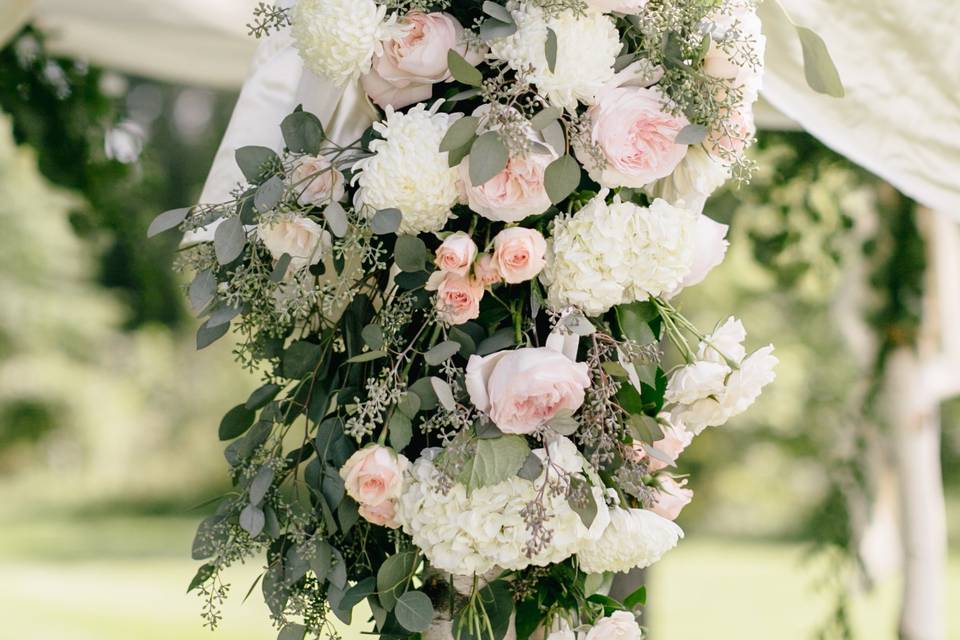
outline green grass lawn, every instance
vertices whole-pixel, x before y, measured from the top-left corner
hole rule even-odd
[[[4,638],[32,640],[263,640],[276,638],[258,593],[242,605],[240,601],[257,572],[256,566],[238,568],[234,573],[233,597],[224,609],[225,619],[216,635],[201,627],[199,600],[183,592],[196,566],[187,557],[194,519],[159,518],[101,518],[81,521],[58,519],[5,524],[0,531],[0,614]],[[691,537],[656,567],[650,587],[651,637],[655,640],[735,639],[740,640],[807,640],[826,612],[827,599],[813,590],[815,574],[802,563],[802,551],[793,545],[735,542]],[[893,582],[856,601],[854,618],[863,640],[893,639],[897,586]],[[960,559],[953,558],[950,602],[960,602]],[[954,612],[949,638],[960,638],[960,616]],[[344,640],[359,640],[360,631],[346,631]]]

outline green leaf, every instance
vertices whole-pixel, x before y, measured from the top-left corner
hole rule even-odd
[[[412,438],[412,423],[411,419],[399,411],[395,411],[389,422],[389,438],[391,447],[397,451],[400,452],[408,446]]]
[[[481,135],[474,141],[469,154],[470,161],[469,172],[470,181],[473,186],[481,186],[503,171],[506,167],[509,157],[508,151],[497,132],[490,131]]]
[[[634,414],[629,417],[628,424],[631,435],[637,440],[646,443],[651,443],[664,439],[664,434],[657,420],[645,414]],[[666,460],[672,465],[673,459]]]
[[[246,146],[235,150],[235,159],[245,178],[252,184],[259,184],[266,176],[272,168],[280,166],[280,161],[276,153],[270,148],[259,146]]]
[[[531,126],[537,131],[541,131],[551,124],[557,121],[562,115],[562,110],[556,107],[549,106],[542,110],[530,120]]]
[[[409,387],[409,391],[415,394],[420,399],[420,409],[424,411],[432,411],[438,406],[438,398],[432,384],[432,379],[429,377],[424,377],[419,379]]]
[[[517,475],[521,478],[533,482],[540,476],[543,471],[544,466],[539,456],[532,452],[527,457]]]
[[[282,388],[280,385],[269,383],[260,387],[252,392],[245,404],[245,408],[249,410],[257,410],[262,408],[277,396]]]
[[[359,519],[359,506],[357,502],[348,496],[342,500],[337,510],[338,521],[342,532],[346,536]]]
[[[495,439],[478,440],[475,454],[464,466],[459,476],[459,480],[467,487],[468,491],[497,484],[517,475],[525,463],[530,453],[530,449],[526,441],[523,437],[511,435]]]
[[[203,560],[215,555],[217,548],[217,544],[225,538],[226,530],[222,525],[224,518],[221,516],[210,516],[202,521],[199,525],[192,544],[191,555],[192,559],[197,560]]]
[[[221,441],[227,441],[238,437],[244,433],[252,426],[255,416],[255,412],[247,408],[243,405],[238,405],[229,410],[221,421],[218,433]]]
[[[509,37],[516,33],[518,29],[517,25],[512,21],[508,23],[492,18],[486,20],[481,23],[479,32],[481,40],[488,41]]]
[[[151,238],[168,230],[176,228],[185,220],[190,211],[190,208],[181,208],[164,212],[157,216],[150,224],[147,233],[147,237]]]
[[[402,221],[402,212],[398,209],[392,208],[376,211],[371,221],[371,228],[374,233],[378,235],[384,235],[397,233],[400,228]]]
[[[482,9],[483,13],[495,19],[505,23],[514,23],[514,18],[510,11],[503,5],[489,0],[483,1]]]
[[[368,576],[348,589],[339,603],[337,609],[344,611],[350,611],[361,602],[370,595],[376,592],[376,579],[372,576]]]
[[[513,329],[508,327],[500,330],[488,338],[485,339],[477,346],[476,355],[484,356],[506,349],[514,347],[516,343],[515,334]]]
[[[548,66],[551,73],[555,73],[556,69],[558,50],[558,38],[556,33],[553,29],[548,27],[547,30],[547,36],[545,44],[545,53]]]
[[[446,381],[437,377],[432,377],[428,379],[439,404],[449,411],[455,410],[456,404],[452,389]]]
[[[800,40],[803,53],[805,77],[809,86],[817,92],[837,98],[843,98],[846,93],[838,71],[832,59],[825,43],[820,36],[808,28],[796,26],[796,30]]]
[[[308,548],[309,543],[304,543],[296,546],[291,546],[287,551],[284,563],[284,582],[291,586],[302,579],[310,569],[310,565],[307,554],[313,551]]]
[[[400,412],[412,420],[417,414],[420,411],[422,402],[419,396],[411,390],[411,391],[402,395],[398,403],[397,408]]]
[[[197,349],[201,350],[215,342],[224,336],[229,330],[230,325],[228,323],[210,327],[206,322],[198,330],[196,338]]]
[[[580,425],[577,419],[573,416],[573,412],[569,410],[562,410],[553,418],[548,422],[548,426],[557,433],[564,436],[570,436],[578,430]]]
[[[306,630],[306,626],[296,623],[287,623],[279,633],[277,640],[303,640],[305,636]]]
[[[241,309],[225,305],[220,305],[213,310],[206,322],[207,328],[214,328],[223,325],[228,325],[237,316],[241,313]]]
[[[472,147],[472,145],[476,138],[471,138],[471,140],[466,144],[456,149],[447,152],[448,156],[448,166],[452,168],[460,165],[469,154]]]
[[[413,551],[405,551],[392,556],[386,559],[377,572],[377,588],[380,604],[388,611],[393,610],[398,598],[406,589],[412,578],[418,562],[418,554]]]
[[[303,153],[316,156],[319,152],[325,136],[321,121],[314,114],[304,111],[297,111],[287,116],[280,125],[286,147],[293,153]]]
[[[278,283],[283,280],[292,261],[292,257],[288,254],[284,253],[277,261],[273,269],[269,278],[271,282]]]
[[[187,593],[189,593],[196,589],[206,582],[214,573],[216,568],[216,565],[212,563],[208,563],[201,566],[198,570],[188,586]]]
[[[487,614],[493,633],[492,639],[486,631],[479,636],[474,635],[460,614],[454,620],[453,629],[456,636],[461,640],[503,640],[507,634],[514,611],[513,591],[508,583],[503,580],[495,580],[480,589],[478,596],[483,609]]]
[[[252,505],[247,505],[241,512],[239,518],[239,524],[251,537],[256,538],[263,531],[265,523],[265,516],[263,510],[256,506]]]
[[[581,167],[571,155],[564,155],[551,163],[547,168],[544,175],[544,185],[551,202],[555,204],[560,203],[576,190],[581,180]]]
[[[472,65],[459,53],[453,49],[449,49],[447,59],[448,67],[453,78],[459,82],[470,86],[479,87],[483,84],[483,75],[477,68]]]
[[[249,503],[253,505],[260,505],[272,485],[274,478],[274,470],[270,467],[264,464],[251,481],[248,492]]]
[[[431,366],[437,366],[456,355],[460,350],[461,346],[457,341],[449,340],[440,343],[436,345],[424,354],[424,358],[427,364]]]
[[[301,340],[293,343],[284,351],[282,358],[282,369],[284,377],[296,380],[302,379],[315,370],[321,361],[323,350],[320,345],[310,342]]]
[[[476,352],[476,344],[473,338],[463,330],[457,327],[453,327],[449,332],[449,336],[451,340],[456,342],[459,346],[459,353],[464,357],[468,357]]]
[[[375,351],[370,351],[359,354],[348,359],[346,363],[350,364],[355,363],[363,363],[372,361],[386,357],[389,353],[384,350],[379,350]]]
[[[563,152],[566,147],[566,136],[563,124],[559,121],[555,121],[548,124],[541,132],[542,137],[549,147],[559,154]]]
[[[704,125],[696,124],[689,124],[680,131],[675,140],[675,143],[681,145],[693,145],[700,144],[706,137],[708,133],[708,129]]]
[[[427,249],[425,243],[418,236],[402,235],[397,238],[395,249],[395,262],[400,269],[405,272],[418,272],[425,270],[427,255]]]
[[[254,196],[254,205],[257,211],[261,213],[265,213],[275,208],[280,202],[286,190],[286,188],[283,178],[275,175],[258,188]]]
[[[588,528],[593,524],[598,512],[598,507],[592,491],[586,481],[578,477],[571,478],[571,484],[576,484],[581,486],[583,490],[571,491],[568,500],[571,509],[579,515],[584,526]]]
[[[480,122],[479,118],[472,116],[465,116],[453,123],[448,129],[441,143],[439,148],[441,152],[449,152],[460,148],[471,143],[476,135],[476,132]]]
[[[408,591],[397,599],[394,611],[398,622],[408,631],[415,633],[425,632],[431,625],[434,617],[434,609],[430,599],[427,595],[419,591]]]
[[[615,312],[620,330],[624,337],[631,339],[641,345],[647,345],[658,341],[650,326],[650,322],[659,317],[655,306],[646,302],[638,302],[616,307]]]
[[[317,536],[313,542],[315,548],[312,556],[310,560],[310,565],[320,583],[325,582],[330,575],[333,567],[333,549],[330,544]]]
[[[349,223],[347,214],[342,205],[338,201],[333,201],[324,209],[324,217],[331,232],[336,237],[341,238],[345,236],[349,229]]]
[[[372,349],[377,350],[382,348],[384,344],[384,334],[382,328],[377,324],[369,324],[361,332],[361,336],[365,344]]]
[[[242,253],[247,241],[245,229],[239,217],[234,217],[223,221],[216,229],[214,233],[214,247],[217,260],[219,264],[224,265],[230,264],[239,257]]]
[[[217,287],[217,281],[215,276],[211,270],[205,270],[198,273],[188,287],[188,298],[191,308],[198,314],[204,311],[210,304],[216,295]]]
[[[261,587],[265,602],[272,613],[278,616],[283,613],[290,596],[290,591],[284,581],[284,570],[281,562],[273,562],[264,575],[261,583]]]

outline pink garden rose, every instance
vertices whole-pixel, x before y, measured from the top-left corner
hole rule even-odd
[[[436,305],[440,316],[443,320],[453,325],[459,325],[479,317],[480,303],[484,293],[484,287],[476,278],[438,271],[432,274],[426,286],[427,291],[437,291]]]
[[[674,142],[681,130],[689,124],[684,116],[671,114],[665,108],[667,98],[658,88],[628,87],[606,88],[599,96],[597,104],[588,110],[591,122],[591,141],[601,150],[606,162],[605,166],[598,166],[591,154],[581,147],[576,150],[581,163],[587,168],[592,178],[606,188],[625,187],[639,188],[671,174],[686,154],[688,146]]]
[[[503,278],[500,272],[497,264],[492,255],[488,254],[482,254],[476,262],[474,266],[474,272],[477,279],[483,286],[488,287],[503,281]]]
[[[442,271],[462,276],[467,276],[478,252],[477,244],[464,232],[456,232],[446,238],[436,252],[435,261],[436,266]]]
[[[642,640],[642,631],[633,614],[626,611],[616,611],[609,616],[598,621],[586,635],[584,640]]]
[[[362,77],[362,85],[371,100],[382,107],[391,106],[397,109],[430,99],[432,93],[432,85],[450,80],[451,76],[447,64],[448,51],[454,49],[474,64],[482,58],[477,51],[467,49],[463,26],[451,15],[439,12],[429,13],[412,11],[401,20],[401,25],[408,27],[402,37],[384,42],[384,53],[374,58],[371,71]]]
[[[359,514],[366,520],[374,524],[394,529],[398,528],[399,524],[396,519],[396,507],[394,501],[388,501],[377,505],[373,505],[361,504],[358,510]]]
[[[469,175],[469,156],[459,166],[468,205],[475,212],[490,220],[511,223],[518,222],[529,216],[542,214],[548,210],[552,204],[544,186],[544,176],[546,169],[558,156],[540,146],[525,157],[512,157],[501,172],[482,185],[472,186]]]
[[[402,489],[403,475],[409,463],[407,459],[389,448],[378,445],[373,445],[362,449],[353,454],[340,470],[341,477],[344,481],[346,493],[362,506],[371,509],[391,502],[399,497]]]
[[[276,218],[269,223],[263,222],[259,223],[257,231],[259,237],[276,261],[286,254],[291,257],[288,273],[293,273],[319,263],[330,249],[332,242],[330,235],[322,226],[305,216],[287,215]]]
[[[493,260],[496,264],[499,273],[507,283],[515,284],[531,280],[542,271],[546,263],[545,257],[547,248],[546,240],[539,231],[518,227],[502,230],[495,238]]]
[[[328,160],[321,156],[303,156],[299,161],[292,173],[290,178],[298,195],[298,203],[303,206],[312,205],[322,207],[333,201],[338,201],[343,198],[345,191],[345,182],[343,174],[332,166]]]
[[[472,403],[482,412],[486,413],[502,432],[513,434],[529,434],[552,419],[562,410],[576,411],[584,403],[585,391],[590,385],[587,365],[572,360],[552,346],[541,348],[525,348],[501,352],[483,357],[472,355],[467,365],[466,386]]]
[[[686,480],[678,482],[670,476],[663,476],[658,479],[660,483],[660,487],[654,495],[654,503],[651,509],[656,514],[671,521],[676,519],[684,507],[691,502],[694,494],[692,490],[686,488]]]
[[[653,443],[653,447],[670,458],[675,463],[680,455],[693,440],[693,434],[687,431],[681,423],[671,421],[669,413],[663,413],[668,423],[662,427],[664,438]],[[655,472],[665,468],[669,465],[664,461],[651,456],[648,463],[648,467],[651,472]]]

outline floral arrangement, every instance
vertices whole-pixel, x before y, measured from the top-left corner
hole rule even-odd
[[[733,317],[703,334],[677,311],[679,293],[701,282],[725,258],[727,228],[702,213],[707,196],[728,179],[745,179],[752,168],[743,153],[754,137],[751,108],[759,92],[764,42],[752,0],[301,0],[290,9],[261,5],[251,30],[259,36],[287,28],[307,69],[342,87],[357,82],[382,116],[358,141],[335,141],[317,117],[299,108],[280,123],[285,149],[246,147],[235,152],[245,178],[232,201],[167,212],[156,220],[150,233],[217,226],[213,239],[184,249],[181,264],[196,274],[187,291],[192,305],[205,319],[197,335],[201,349],[235,328],[237,361],[263,376],[264,384],[225,416],[219,429],[234,488],[199,528],[192,554],[204,562],[191,586],[204,596],[206,623],[215,627],[226,591],[223,569],[263,553],[267,563],[258,582],[283,639],[338,636],[330,616],[348,622],[363,601],[371,614],[368,628],[387,638],[527,639],[637,639],[643,634],[633,612],[646,598],[642,589],[620,603],[605,595],[612,574],[651,566],[684,536],[673,520],[694,495],[673,464],[697,434],[746,410],[774,377],[773,347],[748,352],[744,326]],[[682,363],[665,365],[661,345],[671,344]]]

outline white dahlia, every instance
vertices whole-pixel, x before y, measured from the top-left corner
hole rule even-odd
[[[398,32],[395,17],[388,20],[386,16],[387,7],[372,0],[299,0],[293,8],[292,21],[292,34],[297,48],[306,66],[312,71],[326,77],[340,87],[370,70],[374,55],[382,53],[383,47],[382,42]]]
[[[490,44],[493,57],[504,61],[516,71],[532,70],[529,80],[537,87],[539,93],[556,106],[574,110],[579,102],[594,104],[598,92],[614,77],[614,64],[622,46],[614,20],[597,9],[589,9],[579,17],[569,10],[547,19],[542,8],[529,1],[511,0],[507,5],[518,27],[517,32],[508,37],[495,40]],[[557,56],[554,71],[550,71],[546,56],[547,29],[552,29],[557,37]]]
[[[548,303],[557,310],[574,305],[589,315],[598,315],[617,305],[645,299],[678,289],[693,267],[695,258],[693,235],[698,216],[692,212],[674,207],[662,200],[657,200],[648,208],[615,199],[609,206],[605,201],[606,192],[602,192],[572,217],[558,219],[554,227],[547,257],[547,265],[540,279],[548,287]]]
[[[610,524],[598,540],[587,545],[577,553],[580,569],[586,573],[625,572],[638,568],[648,567],[660,560],[665,553],[675,547],[683,536],[683,530],[674,523],[648,510],[634,509],[626,509],[615,507],[610,511]]]
[[[459,482],[446,491],[441,488],[441,475],[432,462],[437,450],[428,450],[414,463],[407,476],[403,492],[397,504],[397,519],[436,569],[458,575],[481,575],[495,568],[518,570],[531,565],[543,566],[563,561],[592,540],[599,538],[609,523],[608,511],[599,488],[594,488],[594,497],[597,501],[598,515],[589,529],[584,526],[580,518],[570,507],[563,495],[555,496],[548,490],[545,498],[548,516],[547,526],[553,534],[550,546],[532,558],[526,556],[526,546],[530,535],[522,514],[523,508],[536,499],[544,476],[534,482],[515,477],[494,485],[477,489],[469,493]]]
[[[382,208],[398,208],[402,213],[401,232],[410,234],[437,231],[443,228],[460,196],[458,169],[449,167],[447,153],[439,151],[440,143],[451,124],[463,114],[439,113],[420,103],[405,114],[386,107],[386,122],[374,124],[374,128],[385,139],[373,141],[370,146],[373,155],[356,163],[355,168],[359,173],[355,180],[359,187],[356,205],[369,217]]]

